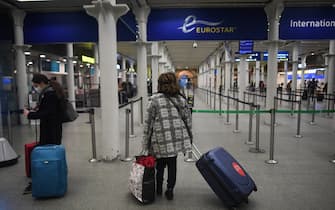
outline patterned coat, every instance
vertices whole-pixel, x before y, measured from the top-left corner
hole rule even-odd
[[[165,95],[161,93],[157,93],[150,97],[149,99],[146,116],[145,117],[144,128],[143,149],[147,149],[154,155],[158,158],[162,158],[171,157],[177,156],[180,151],[184,153],[191,150],[191,141],[184,123],[175,106]],[[170,97],[178,106],[191,132],[191,113],[186,100],[182,96]],[[151,148],[148,148],[148,142],[152,132],[151,143]]]

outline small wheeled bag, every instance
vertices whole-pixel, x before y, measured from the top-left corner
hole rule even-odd
[[[33,149],[31,156],[31,165],[32,187],[32,196],[36,198],[59,197],[64,196],[67,190],[67,166],[65,153],[65,149],[63,145],[46,145],[44,146],[38,146]]]

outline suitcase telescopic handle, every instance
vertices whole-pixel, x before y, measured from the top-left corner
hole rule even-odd
[[[197,146],[193,143],[192,144],[192,152],[196,159],[199,160],[202,155],[202,154],[199,150]]]

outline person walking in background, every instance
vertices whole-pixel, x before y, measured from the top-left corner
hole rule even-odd
[[[185,122],[191,132],[191,113],[186,100],[185,97],[180,94],[176,77],[174,73],[169,72],[161,74],[158,79],[158,92],[151,96],[149,99],[144,126],[143,149],[145,151],[149,151],[149,153],[157,158],[156,169],[156,175],[157,195],[162,195],[163,189],[164,169],[167,165],[168,169],[167,189],[165,195],[168,200],[173,200],[173,191],[176,183],[177,167],[177,156],[179,152],[185,153],[191,150],[191,139],[188,133]],[[179,113],[176,106],[178,105]]]

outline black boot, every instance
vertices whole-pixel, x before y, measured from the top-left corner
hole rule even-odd
[[[166,190],[168,191],[165,192],[165,197],[166,195],[167,200],[173,200],[173,189],[170,188]]]
[[[157,196],[161,196],[162,194],[162,184],[157,184],[156,193],[157,191]]]

